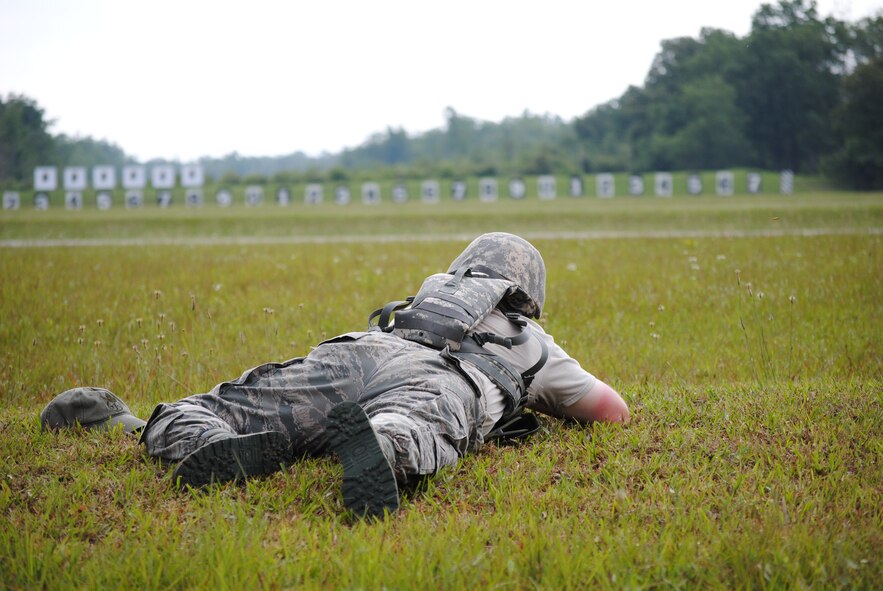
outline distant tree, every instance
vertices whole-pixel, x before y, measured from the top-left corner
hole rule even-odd
[[[304,172],[303,177],[306,182],[311,183],[318,183],[324,181],[325,179],[323,171],[317,167],[311,167]]]
[[[839,182],[849,187],[859,189],[883,189],[883,55],[873,61],[859,65],[843,82],[843,102],[836,112],[835,124],[843,140],[842,146],[825,161],[825,170]]]
[[[55,147],[56,156],[53,161],[60,166],[71,165],[85,166],[108,165],[121,166],[126,163],[132,161],[119,146],[103,140],[96,140],[90,137],[69,137],[65,135],[56,136]]]
[[[839,100],[838,70],[842,68],[843,58],[835,34],[836,22],[819,20],[814,1],[784,0],[775,5],[763,4],[752,20],[752,30],[741,53],[736,81],[737,103],[748,118],[746,133],[761,166],[770,169],[789,168],[802,171],[816,171],[821,157],[833,148],[831,114]]]
[[[222,174],[220,178],[221,183],[228,186],[233,185],[233,186],[241,184],[241,179],[237,173],[232,171],[229,171]]]
[[[268,183],[268,178],[266,175],[259,173],[250,173],[242,177],[242,183],[249,185],[264,185]]]
[[[270,181],[276,184],[283,184],[281,185],[291,184],[295,182],[299,179],[299,174],[291,169],[287,171],[282,171],[274,173],[270,178]]]
[[[858,64],[866,63],[883,58],[883,13],[874,17],[866,17],[847,29],[848,40],[846,41],[853,56]]]
[[[54,139],[47,129],[49,124],[44,117],[44,112],[35,101],[24,96],[11,95],[4,101],[0,97],[0,181],[18,184],[25,183],[32,178],[34,166],[46,164],[54,164]]]
[[[470,154],[474,145],[473,140],[477,127],[476,121],[471,118],[459,115],[453,108],[449,107],[445,110],[446,125],[445,140],[446,140],[445,151],[445,156],[449,157],[453,156]]]
[[[744,133],[746,118],[736,104],[735,89],[720,76],[712,75],[685,83],[678,91],[678,104],[686,115],[685,120],[672,133],[657,141],[653,147],[652,168],[660,170],[710,169],[750,164],[750,147]]]
[[[409,143],[407,134],[402,128],[394,129],[388,126],[385,141],[383,142],[384,158],[385,164],[398,164],[407,162],[409,154]]]
[[[519,169],[526,174],[533,175],[543,175],[552,174],[558,171],[568,169],[568,164],[564,156],[555,146],[549,145],[543,145],[531,154],[526,154]]]
[[[328,180],[335,182],[344,182],[349,180],[349,175],[345,169],[341,167],[334,167],[329,170],[328,175]]]
[[[616,170],[623,170],[630,157],[630,146],[627,135],[629,123],[628,117],[622,108],[620,98],[594,108],[585,115],[574,120],[573,127],[581,151],[580,168],[584,173]],[[633,92],[641,92],[632,86],[629,90]]]

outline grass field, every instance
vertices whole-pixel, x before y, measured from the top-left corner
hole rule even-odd
[[[290,208],[0,212],[0,588],[582,589],[586,588],[873,589],[883,577],[883,305],[883,194],[810,194],[762,197],[586,200],[512,203]],[[517,446],[488,446],[406,495],[400,512],[380,523],[361,523],[343,515],[339,468],[333,460],[308,460],[272,477],[194,494],[173,489],[169,469],[146,457],[136,442],[118,433],[41,433],[36,415],[57,392],[79,385],[100,385],[119,393],[145,419],[156,403],[203,391],[259,363],[304,355],[320,338],[363,327],[371,309],[415,291],[425,275],[443,269],[475,233],[499,229],[524,233],[542,250],[549,270],[544,326],[586,367],[624,394],[634,419],[627,427],[569,425],[543,418],[544,432]]]

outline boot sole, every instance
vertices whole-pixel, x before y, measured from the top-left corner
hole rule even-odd
[[[173,474],[173,479],[181,486],[202,487],[215,482],[219,483],[259,476],[267,475],[282,469],[291,458],[290,443],[285,433],[271,431],[242,436],[236,436],[211,442],[191,453],[179,463]]]
[[[364,410],[353,402],[344,402],[334,407],[327,416],[327,425],[330,436],[330,450],[338,456],[343,466],[344,473],[342,489],[345,507],[354,514],[367,517],[382,517],[385,512],[395,512],[399,506],[398,488],[393,470],[381,449],[375,432]]]

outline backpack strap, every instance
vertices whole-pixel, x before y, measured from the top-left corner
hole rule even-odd
[[[501,357],[484,348],[483,344],[490,342],[509,348],[527,342],[533,335],[527,322],[513,314],[509,319],[521,327],[521,332],[514,337],[501,337],[492,333],[480,333],[471,335],[471,339],[464,340],[461,344],[460,350],[452,354],[470,362],[495,384],[503,393],[506,405],[506,409],[499,423],[506,422],[521,414],[527,403],[527,390],[538,372],[544,367],[549,357],[548,347],[543,339],[535,338],[541,348],[540,358],[530,368],[520,373]]]
[[[403,309],[411,304],[414,299],[413,295],[405,299],[407,300],[390,302],[380,309],[375,310],[368,318],[368,322],[369,330],[375,330],[379,329],[385,332],[392,332],[394,327],[390,322],[391,317],[394,312]],[[372,324],[373,319],[380,317],[377,324]]]
[[[510,349],[514,346],[520,345],[526,343],[532,335],[527,327],[527,322],[515,313],[507,313],[506,315],[510,322],[522,328],[519,333],[512,337],[503,337],[490,332],[476,333],[471,333],[470,338],[480,346],[489,342]]]
[[[548,360],[549,356],[549,351],[548,347],[543,339],[537,337],[537,340],[541,346],[541,353],[540,357],[536,363],[521,374],[521,376],[525,383],[525,390],[529,387],[536,375],[544,366]]]

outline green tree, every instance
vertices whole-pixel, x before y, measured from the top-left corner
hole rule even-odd
[[[43,110],[33,100],[23,96],[11,95],[4,101],[0,97],[0,181],[23,184],[31,178],[35,166],[53,163],[55,142],[47,129],[50,124],[45,119]]]
[[[103,140],[96,140],[90,137],[80,138],[72,138],[65,135],[55,137],[55,154],[54,162],[60,166],[71,165],[85,166],[108,165],[121,166],[126,163],[132,161],[119,146]]]
[[[654,169],[710,168],[744,161],[748,158],[744,130],[746,119],[736,104],[733,82],[736,75],[735,66],[743,44],[730,32],[705,28],[697,39],[685,37],[663,41],[642,88],[631,87],[618,99],[596,109],[574,122],[574,128],[586,158],[595,170],[629,170],[640,171]]]
[[[679,89],[677,102],[687,115],[686,120],[670,135],[665,136],[664,140],[654,145],[653,163],[655,169],[710,169],[750,164],[749,145],[744,133],[745,117],[736,104],[736,90],[720,76],[712,75],[686,83]]]
[[[477,124],[475,120],[469,117],[459,115],[453,108],[449,107],[445,110],[446,126],[446,137],[445,154],[447,157],[469,155],[474,147],[473,138],[476,132]]]
[[[849,49],[856,61],[860,64],[883,58],[883,14],[873,17],[867,17],[847,29]]]
[[[842,146],[825,163],[825,170],[839,182],[852,188],[863,189],[883,189],[883,55],[873,61],[859,65],[843,82],[843,102],[837,110],[835,120],[837,128],[843,138]]]
[[[803,171],[816,171],[821,157],[832,148],[831,114],[839,100],[839,82],[837,72],[843,65],[843,57],[836,37],[837,23],[831,19],[819,21],[814,0],[784,0],[776,5],[764,4],[754,16],[750,33],[739,63],[736,87],[739,105],[748,118],[746,132],[761,166],[772,169],[787,168]]]

